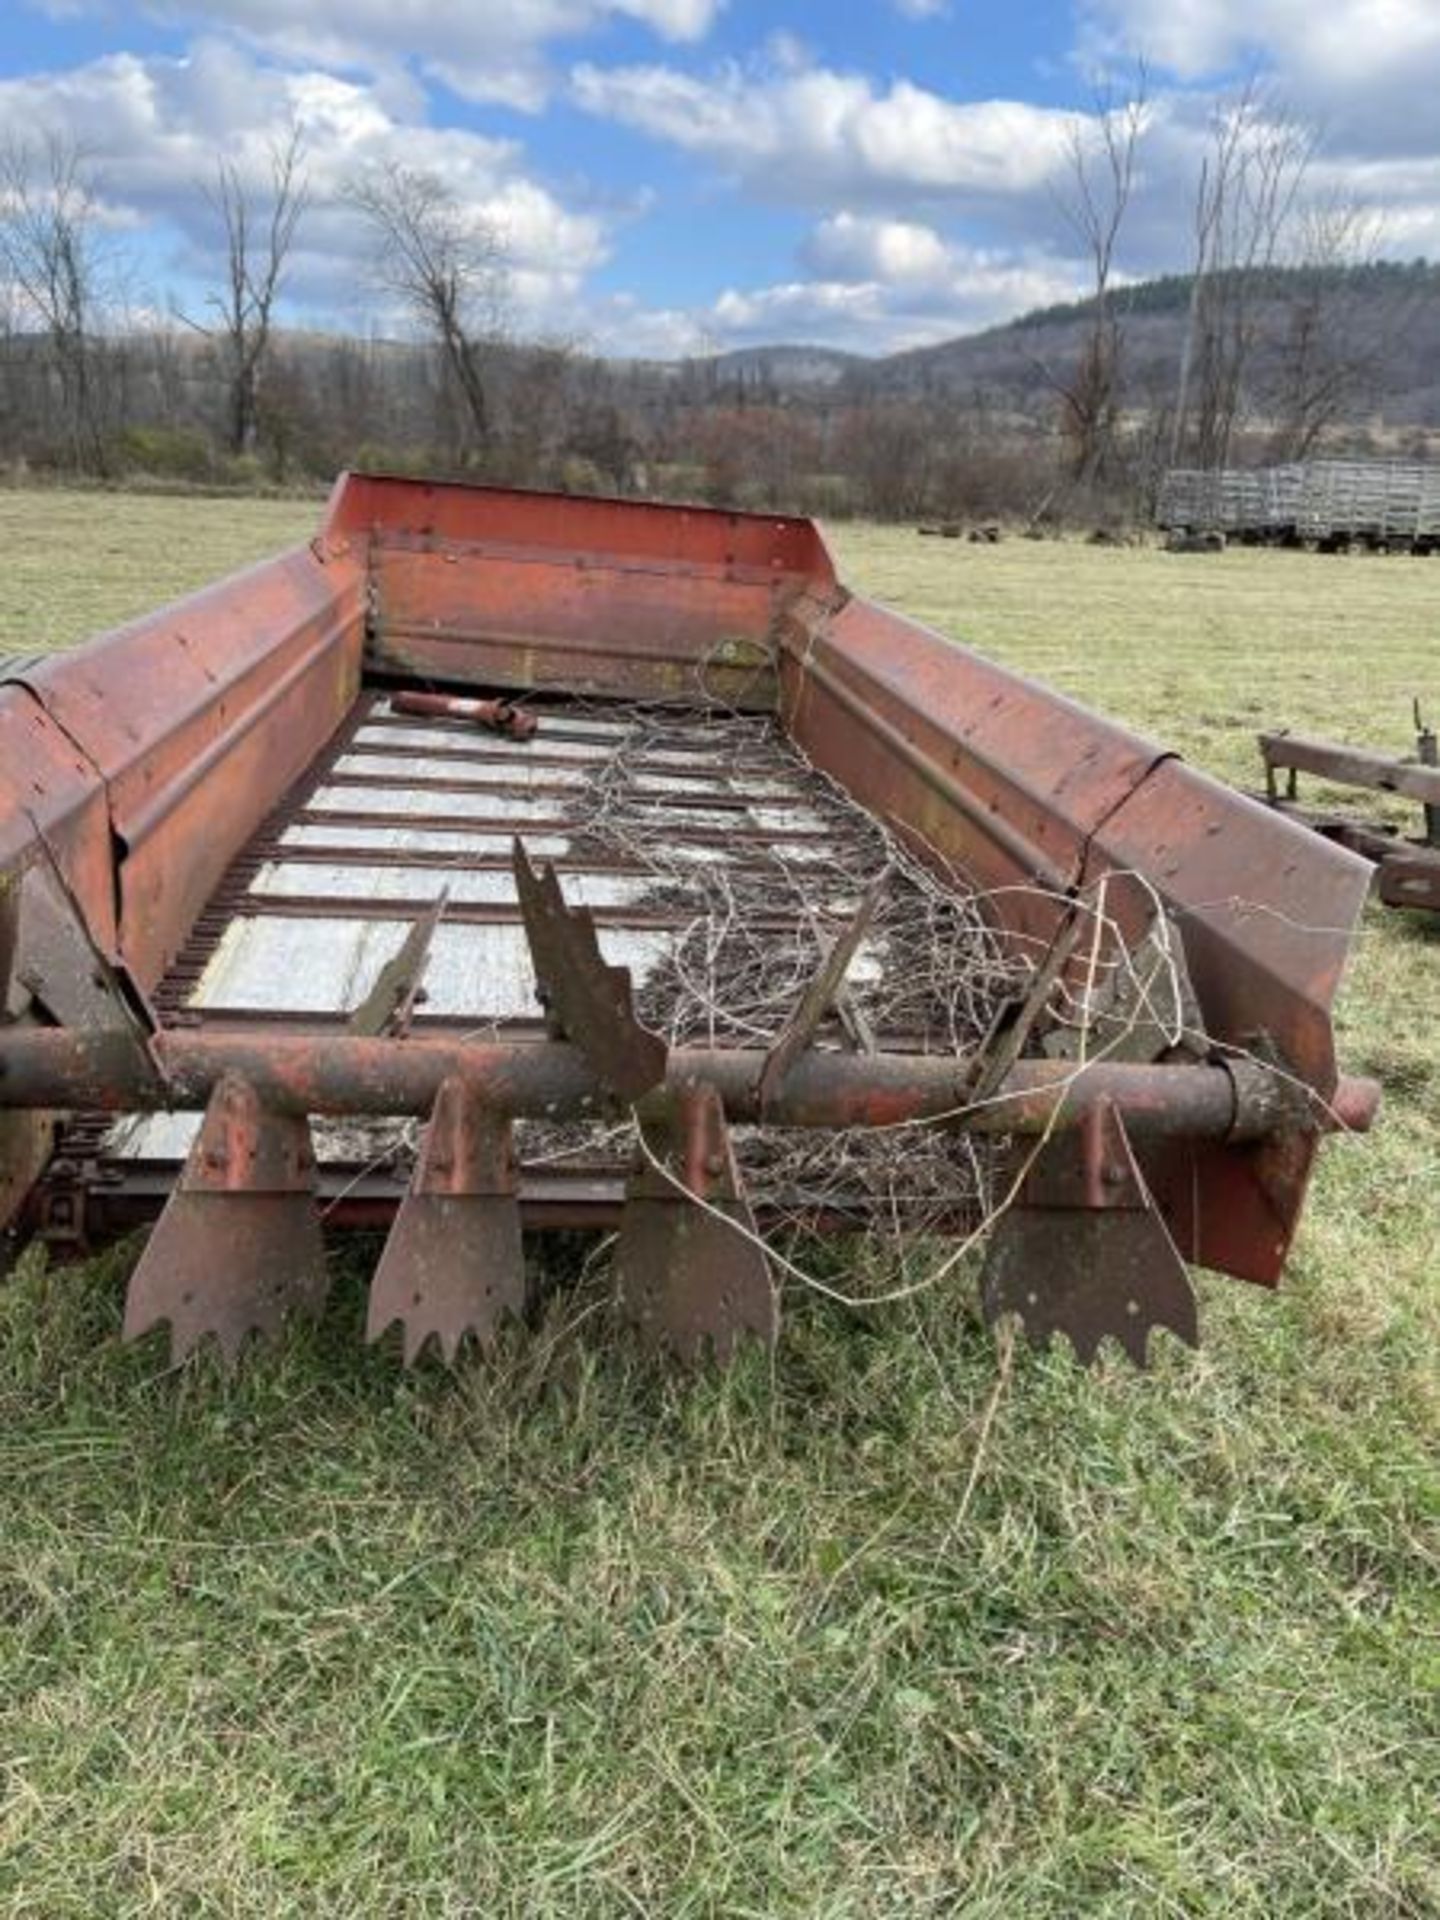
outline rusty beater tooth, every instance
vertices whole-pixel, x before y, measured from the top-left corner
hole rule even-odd
[[[249,1335],[273,1339],[289,1314],[319,1315],[328,1287],[320,1225],[314,1202],[314,1160],[307,1119],[265,1107],[249,1082],[231,1073],[217,1083],[182,1174],[131,1277],[122,1334],[133,1341],[164,1321],[170,1325],[172,1362],[179,1364],[207,1337],[214,1337],[226,1370],[232,1370]]]
[[[412,1366],[433,1337],[446,1364],[453,1365],[467,1334],[485,1351],[493,1346],[503,1316],[523,1313],[525,1289],[521,1228],[509,1124],[456,1076],[441,1083],[408,1191],[402,1202],[370,1288],[366,1339],[374,1343],[397,1321],[402,1325],[404,1363]]]
[[[887,865],[868,888],[850,922],[828,948],[821,963],[768,1055],[759,1081],[759,1098],[762,1114],[781,1087],[792,1065],[811,1045],[823,1019],[843,993],[846,975],[868,932],[892,876],[892,866]]]
[[[1140,1369],[1147,1366],[1150,1331],[1164,1326],[1192,1348],[1200,1344],[1196,1299],[1183,1262],[1164,1223],[1149,1196],[1120,1117],[1108,1102],[1101,1102],[1084,1118],[1078,1137],[1058,1136],[1041,1148],[1016,1205],[1001,1218],[992,1233],[981,1281],[982,1306],[987,1323],[1017,1314],[1032,1345],[1044,1350],[1055,1333],[1065,1334],[1081,1364],[1091,1365],[1104,1338],[1113,1338]]]
[[[699,1361],[708,1345],[719,1364],[729,1364],[741,1334],[750,1333],[772,1346],[778,1334],[778,1299],[739,1173],[719,1094],[708,1084],[690,1083],[676,1090],[663,1121],[647,1122],[643,1137],[650,1153],[642,1155],[629,1181],[616,1255],[617,1287],[621,1310],[647,1346],[672,1352],[687,1361]]]
[[[637,1099],[663,1081],[669,1052],[664,1038],[641,1024],[635,1011],[629,968],[607,964],[601,954],[592,914],[587,908],[568,906],[553,866],[536,871],[517,836],[512,846],[513,873],[538,989],[552,1037],[565,1038],[579,1048],[612,1093],[629,1102]]]

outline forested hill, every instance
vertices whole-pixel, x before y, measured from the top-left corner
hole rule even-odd
[[[1256,280],[1257,350],[1253,375],[1260,388],[1278,378],[1300,332],[1321,328],[1325,353],[1350,370],[1355,406],[1396,426],[1440,426],[1440,265],[1419,261],[1325,270],[1273,270]],[[714,365],[733,378],[786,392],[821,387],[873,393],[962,395],[1004,408],[1027,411],[1046,395],[1044,369],[1063,370],[1079,353],[1093,310],[1088,301],[1036,310],[1004,325],[909,352],[871,359],[814,348],[756,348],[721,356]],[[1192,279],[1178,274],[1122,287],[1114,295],[1124,332],[1126,397],[1135,405],[1149,404],[1174,388],[1192,295]]]

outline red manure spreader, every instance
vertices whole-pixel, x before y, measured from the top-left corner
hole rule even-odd
[[[167,1324],[177,1358],[212,1337],[225,1358],[325,1300],[328,1232],[386,1230],[368,1301],[370,1335],[451,1357],[528,1309],[522,1230],[606,1228],[618,1311],[640,1338],[687,1358],[777,1336],[781,1287],[818,1234],[868,1234],[941,1266],[975,1245],[986,1315],[1017,1314],[1037,1342],[1062,1332],[1085,1359],[1110,1335],[1143,1364],[1153,1327],[1197,1338],[1190,1264],[1270,1287],[1281,1277],[1322,1136],[1369,1126],[1377,1093],[1338,1071],[1329,1013],[1370,878],[1366,863],[1107,720],[844,588],[817,526],[805,520],[347,474],[311,542],[65,655],[0,658],[0,1226],[12,1247],[38,1234],[59,1259],[151,1222],[124,1308],[130,1336]]]

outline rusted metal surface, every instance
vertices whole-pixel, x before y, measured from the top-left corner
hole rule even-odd
[[[174,1189],[131,1293],[130,1329],[170,1319],[178,1352],[213,1333],[225,1354],[323,1296],[316,1192],[336,1219],[394,1226],[371,1300],[371,1334],[400,1320],[408,1359],[433,1342],[446,1358],[524,1304],[519,1225],[606,1217],[619,1204],[627,1147],[560,1165],[518,1143],[526,1128],[610,1126],[632,1102],[644,1149],[629,1175],[618,1266],[627,1309],[662,1345],[727,1352],[740,1330],[774,1337],[774,1301],[731,1128],[806,1131],[922,1127],[1046,1138],[1021,1204],[1000,1226],[986,1284],[989,1311],[1020,1305],[1036,1338],[1062,1329],[1086,1353],[1108,1332],[1142,1358],[1150,1324],[1194,1332],[1179,1257],[1270,1284],[1280,1275],[1322,1133],[1370,1123],[1375,1090],[1339,1076],[1329,1012],[1369,879],[1365,862],[1181,765],[1174,755],[842,588],[814,525],[794,520],[347,475],[315,542],[64,658],[0,673],[0,944],[13,954],[0,1028],[0,1227],[29,1191],[58,1113],[79,1116],[33,1211],[59,1240],[143,1215]],[[1026,983],[975,1043],[938,1040],[926,1022],[867,1021],[854,984],[914,963],[868,924],[863,896],[879,866],[772,728],[718,747],[710,712],[774,712],[785,737],[956,895],[976,895]],[[767,940],[770,871],[788,894],[773,937],[787,939],[802,899],[816,955],[762,1036],[674,1018],[671,995],[718,896]],[[1141,964],[1158,928],[1169,1013],[1119,974],[1091,995],[1085,969]],[[138,1050],[104,982],[143,1009],[151,994],[163,1029]],[[1085,1013],[1083,1044],[1043,1039],[1059,985]],[[1381,875],[1413,899],[1427,880],[1417,849]],[[418,1160],[395,1154],[405,1116],[429,1121]],[[664,847],[664,886],[641,853]]]
[[[1416,758],[1421,767],[1430,770],[1440,769],[1440,736],[1422,717],[1421,704],[1418,698],[1414,701],[1414,723],[1416,735]],[[1440,795],[1431,795],[1423,800],[1424,837],[1427,847],[1440,849]]]
[[[787,606],[819,581],[833,586],[833,569],[815,527],[802,520],[603,500],[565,500],[500,490],[357,476],[336,491],[327,522],[326,539],[368,542],[372,580],[371,660],[377,671],[457,685],[557,690],[769,708],[774,698],[770,635]]]
[[[31,1012],[64,1027],[120,1031],[129,1035],[138,1052],[144,1055],[157,1022],[148,999],[122,960],[110,958],[94,941],[83,909],[46,845],[42,843],[41,856],[13,889],[8,953],[0,957],[0,1018],[6,1012],[12,983],[28,997]]]
[[[30,1190],[46,1165],[53,1142],[53,1125],[48,1114],[30,1109],[0,1113],[0,1259],[3,1255],[5,1235],[24,1204]],[[20,932],[20,888],[18,882],[0,874],[0,1037],[3,1041]]]
[[[1018,1204],[1004,1215],[992,1233],[981,1283],[982,1306],[989,1322],[1018,1314],[1030,1343],[1044,1349],[1056,1332],[1066,1336],[1082,1364],[1092,1362],[1103,1339],[1113,1338],[1139,1367],[1146,1366],[1149,1337],[1156,1328],[1166,1328],[1191,1347],[1199,1345],[1197,1305],[1182,1259],[1146,1189],[1124,1125],[1113,1104],[1103,1100],[1088,1109],[1079,1133],[1046,1143],[1030,1170]]]
[[[1078,944],[1083,926],[1081,914],[1074,908],[1060,923],[1047,952],[1034,969],[1023,992],[1005,996],[996,1007],[980,1047],[965,1071],[965,1095],[967,1103],[983,1103],[993,1099],[1032,1041],[1037,1026],[1045,1020],[1052,998],[1066,971]]]
[[[616,1283],[621,1310],[645,1344],[691,1362],[709,1353],[722,1364],[731,1360],[738,1339],[747,1333],[772,1346],[779,1330],[778,1298],[736,1163],[720,1095],[713,1084],[692,1077],[665,1094],[642,1130],[643,1151],[628,1186],[616,1254]]]
[[[448,891],[443,888],[435,902],[420,911],[396,954],[384,964],[373,986],[347,1022],[350,1031],[363,1035],[408,1031],[413,1011],[424,991],[422,982],[436,930],[448,904]]]
[[[1189,974],[1183,938],[1177,926],[1160,915],[1140,942],[1127,954],[1127,965],[1106,975],[1083,1008],[1083,1021],[1045,1036],[1044,1051],[1052,1057],[1071,1059],[1097,1053],[1111,1061],[1151,1062],[1164,1058],[1204,1058],[1206,1047],[1203,1019]]]
[[[1419,759],[1409,760],[1284,732],[1260,734],[1259,743],[1271,798],[1278,798],[1273,775],[1278,771],[1310,773],[1331,782],[1409,798],[1431,808],[1440,808],[1440,769]],[[1289,798],[1295,798],[1294,781],[1290,782]]]
[[[81,902],[93,937],[104,952],[117,950],[113,854],[109,816],[103,782],[83,750],[67,737],[25,683],[0,686],[0,878],[9,887],[18,886],[27,870],[48,857],[61,869],[72,892]]]
[[[322,563],[307,549],[262,565],[90,645],[57,657],[30,673],[24,684],[103,794],[109,835],[106,878],[119,905],[117,933],[129,967],[147,988],[162,976],[237,850],[321,750],[349,711],[358,690],[362,639],[362,573],[352,558]],[[76,893],[92,908],[92,896],[72,875]]]
[[[1341,980],[1351,935],[1368,891],[1367,867],[1176,761],[1162,764],[1096,837],[1087,866],[1087,883],[1107,882],[1107,906],[1131,940],[1147,925],[1157,897],[1184,932],[1186,958],[1207,1036],[1244,1056],[1272,1054],[1323,1100],[1335,1091],[1337,1069],[1329,1010]],[[1280,1277],[1301,1212],[1313,1158],[1313,1138],[1296,1133],[1281,1148],[1219,1154],[1182,1147],[1146,1163],[1146,1175],[1173,1236],[1189,1260],[1257,1283],[1274,1285]]]
[[[841,992],[846,975],[873,921],[875,910],[889,880],[889,869],[885,870],[868,889],[850,922],[835,940],[779,1038],[770,1051],[759,1079],[758,1098],[762,1113],[771,1107],[793,1064],[813,1042],[823,1020]]]
[[[16,977],[37,937],[32,914],[38,884],[52,890],[57,875],[78,905],[93,946],[110,957],[117,951],[111,832],[103,787],[95,769],[66,737],[23,682],[34,661],[12,661],[0,690],[0,942],[6,948],[0,978],[0,1037],[8,1022],[40,1018],[29,989]],[[35,1110],[9,1113],[0,1122],[0,1247],[51,1155],[56,1123],[54,1114]]]
[[[534,738],[538,725],[537,717],[504,700],[487,700],[398,689],[391,697],[391,708],[396,714],[429,718],[450,718],[515,740],[526,740]]]
[[[883,1128],[943,1120],[976,1132],[1035,1134],[1077,1124],[1088,1107],[1109,1098],[1134,1134],[1159,1139],[1179,1136],[1235,1143],[1261,1141],[1278,1132],[1367,1131],[1379,1091],[1366,1079],[1346,1079],[1322,1105],[1288,1074],[1251,1063],[1159,1065],[1031,1059],[1016,1063],[983,1107],[966,1107],[967,1060],[938,1055],[810,1051],[799,1057],[763,1109],[759,1085],[769,1054],[755,1050],[678,1048],[669,1053],[663,1086],[671,1092],[697,1080],[715,1088],[731,1121],[807,1129]],[[481,1093],[493,1111],[514,1118],[591,1118],[613,1103],[611,1084],[580,1047],[560,1042],[492,1043],[435,1037],[361,1038],[338,1033],[165,1031],[151,1045],[160,1071],[146,1078],[125,1035],[33,1027],[8,1033],[0,1053],[0,1108],[73,1106],[96,1112],[161,1112],[200,1108],[227,1073],[245,1078],[275,1110],[320,1115],[427,1115],[444,1081],[457,1076]],[[668,1093],[658,1089],[637,1099],[638,1112],[662,1117]]]
[[[240,1076],[226,1075],[216,1085],[183,1174],[132,1275],[125,1309],[124,1336],[135,1340],[164,1322],[170,1325],[172,1362],[182,1361],[205,1339],[214,1338],[226,1369],[233,1367],[250,1336],[273,1337],[290,1314],[318,1314],[328,1287],[318,1216],[314,1203],[315,1169],[308,1124],[302,1116],[275,1112]]]
[[[454,1075],[441,1084],[414,1173],[370,1287],[366,1337],[373,1343],[398,1322],[402,1326],[404,1363],[411,1366],[433,1338],[443,1360],[452,1365],[467,1334],[484,1350],[492,1346],[503,1318],[523,1313],[525,1288],[520,1216],[509,1123],[495,1114],[468,1080]]]
[[[1379,898],[1386,906],[1415,908],[1440,913],[1440,850],[1416,848],[1404,851],[1395,850],[1386,853],[1380,863],[1378,879]]]
[[[538,873],[531,867],[518,836],[513,847],[514,878],[537,980],[537,992],[553,1035],[572,1040],[595,1070],[605,1088],[623,1100],[636,1100],[660,1082],[665,1073],[667,1048],[663,1039],[643,1026],[635,1015],[630,970],[605,963],[589,909],[568,907],[553,867]]]
[[[1080,878],[1089,837],[1165,756],[1151,744],[871,603],[853,599],[836,616],[792,627],[782,663],[782,710],[788,729],[809,756],[905,836],[915,851],[954,872],[958,883],[983,893],[1008,892],[997,904],[997,918],[1021,940],[1049,942],[1062,911],[1064,890]]]
[[[20,891],[18,881],[6,876],[0,883],[0,1023],[6,1018],[20,935]]]

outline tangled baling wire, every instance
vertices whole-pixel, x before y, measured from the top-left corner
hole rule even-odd
[[[871,921],[820,1036],[822,1044],[969,1056],[985,1036],[999,1007],[1023,989],[1033,965],[1004,945],[977,901],[918,862],[765,718],[607,705],[594,714],[625,729],[568,810],[581,825],[571,853],[628,869],[644,883],[635,907],[669,914],[678,924],[636,990],[637,1013],[672,1044],[767,1049],[780,1037],[831,948],[874,887]],[[921,1128],[899,1134],[859,1128],[818,1132],[740,1127],[733,1138],[749,1196],[765,1226],[793,1258],[811,1234],[841,1226],[863,1234],[869,1245],[851,1265],[886,1284],[928,1235],[974,1223],[991,1205],[994,1144],[960,1132]],[[600,1146],[593,1129],[530,1125],[517,1143],[525,1161],[593,1159]],[[706,792],[746,810],[706,812]],[[676,836],[677,819],[714,837]]]

